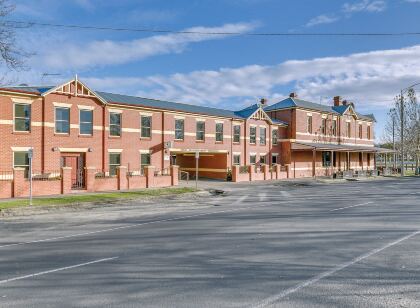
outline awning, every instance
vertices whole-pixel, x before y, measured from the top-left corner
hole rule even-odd
[[[291,145],[291,149],[295,151],[304,150],[330,151],[347,152],[357,152],[380,153],[394,153],[394,151],[389,149],[382,148],[371,146],[358,146],[338,144],[321,143],[301,142],[293,142]]]

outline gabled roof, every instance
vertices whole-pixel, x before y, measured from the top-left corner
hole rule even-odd
[[[41,95],[47,92],[51,89],[55,87],[51,86],[10,86],[8,87],[4,87],[0,88],[0,90],[6,90],[19,92],[33,94],[37,95]]]
[[[352,105],[329,106],[311,102],[295,98],[289,97],[279,102],[264,108],[265,111],[271,111],[285,109],[300,107],[301,108],[330,113],[335,114],[343,115]],[[373,115],[363,115],[356,112],[352,109],[359,118],[372,121],[376,121]]]

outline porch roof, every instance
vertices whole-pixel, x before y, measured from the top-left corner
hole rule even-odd
[[[387,149],[371,146],[358,146],[338,144],[319,143],[303,142],[293,142],[291,145],[291,149],[296,151],[297,150],[310,150],[327,151],[350,152],[360,152],[381,153],[392,153],[395,151]]]

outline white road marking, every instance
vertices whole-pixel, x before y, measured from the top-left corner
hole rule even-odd
[[[261,202],[265,201],[267,197],[267,193],[266,192],[262,192],[258,194],[259,198],[260,203]]]
[[[299,284],[295,286],[285,290],[264,300],[256,305],[251,307],[265,307],[271,305],[287,296],[292,294],[298,291],[303,288],[311,285],[316,283],[321,280],[332,275],[363,260],[383,251],[415,236],[420,234],[420,229],[398,239],[379,248],[373,250],[367,253],[355,258],[350,261],[344,263],[335,267]]]
[[[374,203],[371,201],[369,202],[368,202],[360,204],[353,205],[345,207],[338,208],[330,210],[329,210],[330,212],[335,211],[351,208],[362,206]]]
[[[29,241],[3,245],[0,246],[0,250],[2,248],[32,244],[53,241],[71,238],[78,237],[107,232],[126,229],[147,225],[165,222],[175,221],[184,219],[210,215],[214,214],[223,213],[233,212],[245,209],[251,208],[255,208],[255,206],[250,206],[248,207],[244,207],[227,210],[210,212],[192,215],[171,218],[152,221],[134,224],[127,225],[106,229],[75,234],[44,239]],[[236,205],[244,201],[249,196],[242,196],[230,205]]]
[[[110,258],[106,258],[92,261],[75,265],[64,267],[54,269],[46,271],[36,273],[17,277],[7,279],[3,280],[0,280],[0,284],[4,284],[15,281],[34,277],[48,274],[52,273],[66,270],[85,266],[89,265],[108,261],[113,260],[118,258],[120,257],[112,257]]]

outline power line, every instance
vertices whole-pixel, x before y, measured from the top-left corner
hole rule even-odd
[[[420,36],[420,32],[373,32],[359,33],[355,32],[351,33],[340,32],[332,33],[290,33],[286,32],[256,33],[228,32],[197,31],[161,29],[141,28],[118,28],[98,26],[90,26],[70,24],[61,24],[45,23],[29,21],[22,21],[8,20],[4,22],[10,25],[16,25],[29,27],[32,26],[37,26],[61,28],[67,28],[89,30],[114,31],[127,32],[159,33],[176,34],[214,35],[221,35],[226,36],[230,35],[239,36],[261,36],[298,37],[321,36],[327,36],[331,37],[335,36],[350,37],[360,36],[363,37],[370,37],[374,36],[381,37],[413,36]]]

